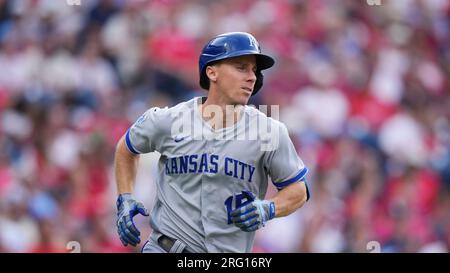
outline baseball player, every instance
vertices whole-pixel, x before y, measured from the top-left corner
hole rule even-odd
[[[271,219],[288,215],[300,208],[310,197],[305,178],[307,169],[297,154],[284,124],[267,116],[253,107],[247,106],[248,99],[260,90],[263,84],[262,70],[272,67],[275,61],[269,56],[262,54],[258,42],[251,34],[242,32],[220,34],[208,42],[203,49],[199,59],[200,86],[208,91],[208,97],[197,97],[170,108],[152,108],[145,112],[128,130],[118,143],[115,156],[115,171],[118,191],[117,208],[118,212],[117,231],[123,244],[135,246],[140,243],[140,233],[132,221],[137,214],[149,216],[148,210],[132,196],[139,154],[157,151],[161,154],[158,165],[157,191],[156,202],[150,215],[151,234],[141,251],[146,253],[251,252],[256,230],[264,226]],[[264,199],[268,185],[269,178],[279,191],[270,201]],[[254,124],[267,123],[271,131],[256,130]],[[219,110],[214,112],[214,119],[210,109]],[[266,145],[268,140],[273,145]],[[248,138],[253,133],[254,138]]]

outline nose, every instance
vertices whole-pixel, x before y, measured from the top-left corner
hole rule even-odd
[[[249,76],[248,75],[247,81],[255,83],[253,82],[256,82],[257,76],[256,77],[256,72],[252,71],[250,71]]]

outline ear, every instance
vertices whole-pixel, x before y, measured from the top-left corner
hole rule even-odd
[[[211,82],[216,82],[217,80],[218,72],[216,67],[214,66],[207,66],[205,71],[207,76]]]

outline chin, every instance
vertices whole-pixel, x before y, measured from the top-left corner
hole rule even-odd
[[[240,104],[246,105],[248,102],[251,96],[251,93],[245,93],[241,96],[243,97],[240,97],[239,102],[240,100]]]
[[[250,98],[250,96],[242,96],[242,97],[238,99],[235,103],[237,105],[246,105],[248,102]]]
[[[240,91],[242,92],[237,92],[233,95],[235,96],[230,96],[231,100],[234,105],[246,105],[248,102],[251,96],[251,93],[247,92],[244,92]]]

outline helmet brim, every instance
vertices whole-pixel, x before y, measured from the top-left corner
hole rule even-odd
[[[229,54],[225,54],[227,55],[225,58],[221,56],[218,57],[213,59],[205,65],[205,69],[207,67],[206,66],[211,64],[212,62],[219,61],[235,57],[254,55],[256,59],[256,62],[257,70],[264,70],[269,68],[273,66],[275,62],[275,60],[271,57],[267,55],[259,53],[255,53],[254,51],[240,51]]]

